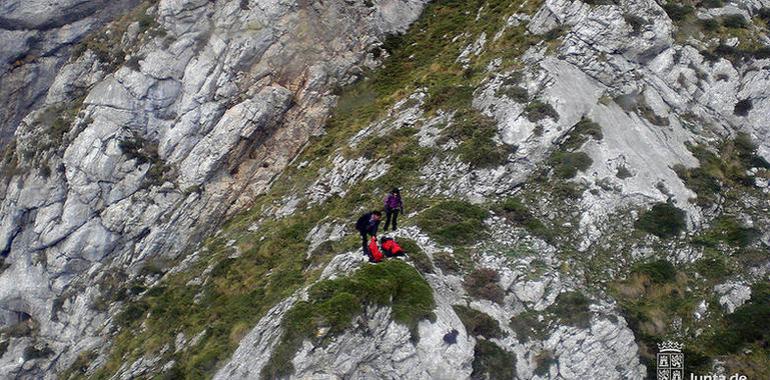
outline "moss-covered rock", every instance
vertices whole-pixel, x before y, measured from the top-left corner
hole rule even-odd
[[[343,332],[349,327],[354,317],[360,314],[367,305],[391,306],[393,320],[408,326],[411,332],[416,335],[417,324],[421,319],[432,318],[435,305],[431,288],[414,268],[399,260],[391,260],[375,265],[367,265],[347,277],[323,281],[313,286],[309,291],[309,300],[300,302],[287,312],[281,324],[284,332],[279,343],[262,372],[262,377],[271,379],[288,375],[293,371],[291,360],[304,340],[309,339],[316,344],[323,344],[325,340]],[[320,327],[328,328],[328,332],[320,337],[316,334]]]

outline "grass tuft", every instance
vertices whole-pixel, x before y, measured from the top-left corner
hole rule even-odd
[[[635,227],[646,232],[661,238],[672,238],[677,236],[686,229],[685,216],[686,215],[684,211],[668,203],[658,203],[649,210],[642,214],[640,218],[635,223]]]

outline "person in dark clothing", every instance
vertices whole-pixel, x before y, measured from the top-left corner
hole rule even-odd
[[[387,231],[390,226],[392,221],[392,231],[397,231],[397,221],[399,213],[403,213],[403,203],[401,197],[399,188],[394,188],[391,192],[386,195],[384,199],[384,207],[386,214],[386,220],[384,228],[384,231]]]
[[[356,222],[356,230],[361,234],[363,253],[365,256],[369,256],[368,244],[369,242],[369,236],[376,237],[382,214],[376,210],[362,215]]]

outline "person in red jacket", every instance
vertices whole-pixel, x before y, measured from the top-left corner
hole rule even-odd
[[[379,249],[377,243],[376,237],[372,236],[370,241],[369,244],[368,250],[369,256],[369,261],[373,263],[378,263],[382,261],[383,257],[383,255]]]
[[[385,256],[390,257],[405,256],[405,253],[401,247],[397,243],[393,238],[387,237],[382,237],[380,242],[381,242],[382,251],[384,252]]]

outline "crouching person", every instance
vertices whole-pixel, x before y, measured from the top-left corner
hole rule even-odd
[[[381,212],[376,210],[371,212],[363,214],[357,221],[355,227],[361,236],[362,248],[364,256],[370,256],[369,247],[369,236],[376,238],[378,228],[381,218]]]
[[[382,250],[387,257],[392,257],[405,256],[405,253],[401,247],[397,243],[393,238],[387,237],[381,237],[381,244]]]
[[[369,243],[368,250],[369,262],[374,263],[378,263],[382,261],[383,257],[382,253],[378,247],[376,237],[372,237]]]

